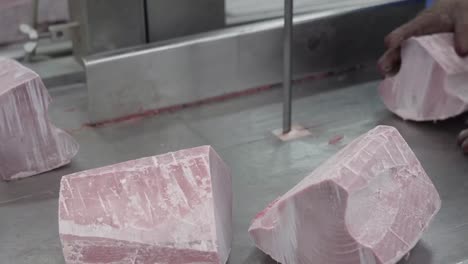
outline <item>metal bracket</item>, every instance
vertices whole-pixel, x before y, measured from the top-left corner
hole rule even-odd
[[[24,44],[23,48],[25,52],[25,60],[27,61],[31,61],[33,56],[36,54],[36,51],[38,44],[39,35],[36,29],[27,24],[21,24],[19,27],[19,31],[27,36],[27,42]]]
[[[64,39],[71,39],[72,35],[71,29],[72,30],[78,27],[80,23],[76,22],[68,22],[70,23],[66,23],[54,25],[49,26],[49,28],[50,36],[53,41],[56,41]]]

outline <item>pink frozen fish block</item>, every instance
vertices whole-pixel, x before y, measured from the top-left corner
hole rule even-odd
[[[9,180],[27,177],[51,170],[68,164],[78,151],[78,145],[74,139],[63,131],[57,128],[50,123],[48,116],[48,106],[51,100],[48,93],[39,76],[35,73],[12,60],[0,58],[0,179]]]
[[[69,175],[62,178],[59,202],[59,227],[65,260],[69,264],[102,263],[130,263],[151,264],[155,263],[176,264],[192,264],[196,263],[217,264],[226,263],[229,255],[231,242],[232,196],[230,171],[214,150],[209,145],[162,155],[135,160]]]
[[[386,78],[382,83],[379,88],[382,99],[388,109],[404,119],[418,121],[427,121],[442,120],[459,115],[468,109],[468,59],[459,57],[454,50],[453,34],[448,33],[412,38],[403,45],[402,52],[402,64],[399,73],[395,76]]]
[[[291,190],[272,203],[255,217],[249,231],[258,248],[262,250],[276,260],[285,264],[313,264],[317,263],[338,264],[394,264],[414,247],[441,206],[441,202],[438,193],[416,157],[407,144],[395,128],[383,126],[379,126],[355,140],[337,154],[320,166]]]

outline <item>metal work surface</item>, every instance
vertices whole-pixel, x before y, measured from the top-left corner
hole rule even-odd
[[[128,160],[206,144],[212,145],[231,168],[233,172],[234,210],[234,237],[229,264],[268,264],[276,263],[256,249],[248,237],[247,230],[254,215],[271,201],[287,191],[321,163],[359,135],[379,124],[391,125],[397,127],[418,156],[440,192],[443,203],[442,208],[422,240],[404,263],[421,264],[457,264],[468,259],[468,176],[468,160],[455,145],[455,137],[464,124],[460,119],[434,124],[417,124],[400,120],[387,111],[379,100],[376,90],[377,82],[368,80],[376,75],[361,72],[319,81],[302,83],[295,86],[294,120],[310,129],[312,135],[296,141],[281,142],[271,134],[272,129],[281,128],[282,112],[282,89],[276,89],[227,101],[184,110],[179,112],[95,128],[80,127],[86,120],[86,91],[84,87],[67,87],[51,90],[54,102],[49,111],[56,124],[69,130],[81,145],[80,153],[69,166],[41,175],[18,181],[0,184],[0,263],[29,264],[49,264],[64,263],[58,233],[57,213],[59,182],[62,175]],[[343,135],[343,141],[329,145],[329,140]]]
[[[265,22],[231,28],[172,42],[109,54],[89,57],[85,62],[89,99],[89,117],[91,122],[98,122],[222,95],[281,81],[283,45],[283,18]],[[294,21],[293,66],[295,75],[302,75],[332,68],[349,66],[376,60],[383,51],[383,39],[386,34],[412,17],[424,6],[419,0],[401,3],[364,9],[357,7],[333,10],[297,16]]]

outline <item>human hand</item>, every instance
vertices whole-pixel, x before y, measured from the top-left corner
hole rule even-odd
[[[385,75],[392,75],[398,73],[401,63],[401,46],[404,41],[412,37],[447,32],[454,32],[455,51],[461,56],[468,56],[468,0],[439,0],[430,8],[424,11],[411,21],[403,25],[392,32],[385,38],[385,43],[387,50],[379,60],[378,65],[381,71]]]

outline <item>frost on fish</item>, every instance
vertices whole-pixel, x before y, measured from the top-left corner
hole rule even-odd
[[[262,250],[276,260],[285,264],[312,264],[317,263],[340,264],[393,264],[405,256],[416,244],[441,206],[441,202],[437,191],[414,154],[395,128],[383,126],[378,126],[354,141],[315,170],[287,193],[272,203],[255,217],[249,231],[258,248]]]
[[[37,74],[14,61],[9,59],[0,58],[0,179],[9,180],[27,177],[51,170],[68,164],[78,151],[78,145],[74,139],[66,133],[52,125],[49,120],[47,110],[51,100],[47,91],[40,78]]]
[[[458,115],[468,110],[468,58],[462,58],[455,53],[454,46],[454,38],[452,32],[434,35],[412,38],[403,45],[402,52],[402,64],[399,73],[395,76],[386,78],[380,85],[379,90],[384,103],[388,109],[404,119],[418,121],[427,121],[444,120]]]
[[[229,256],[231,241],[232,196],[230,170],[211,147],[204,146],[151,157],[149,157],[82,172],[62,177],[59,202],[59,228],[65,260],[69,264],[100,263],[128,263],[151,264],[155,263],[176,264],[225,264]]]

